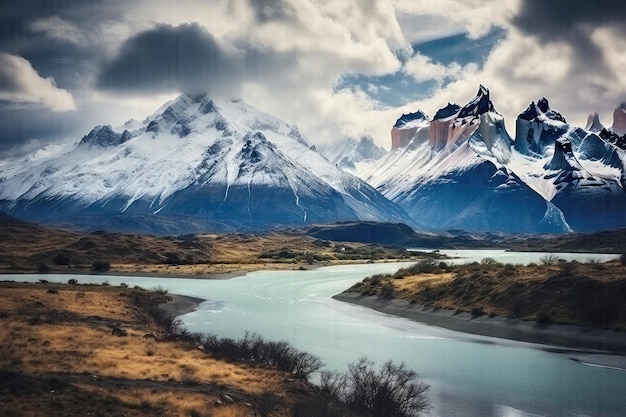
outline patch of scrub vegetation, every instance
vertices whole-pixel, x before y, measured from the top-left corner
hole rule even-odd
[[[343,243],[315,240],[312,246],[306,250],[300,250],[292,248],[284,247],[277,249],[265,250],[259,254],[259,259],[271,260],[280,262],[303,263],[313,264],[317,262],[326,263],[334,261],[373,261],[385,259],[407,259],[417,256],[403,248],[389,247],[372,244],[365,244],[353,243],[349,244]]]
[[[316,417],[369,417],[381,415],[418,416],[425,399],[423,393],[427,387],[416,380],[414,373],[400,364],[386,363],[377,370],[369,360],[350,365],[348,374],[329,374],[325,381],[350,381],[351,387],[361,389],[353,375],[373,376],[373,384],[367,383],[369,393],[355,401],[354,391],[331,384],[317,387],[306,380],[309,375],[320,370],[322,363],[316,356],[299,350],[285,342],[270,341],[251,332],[238,340],[190,332],[160,306],[172,296],[160,288],[152,291],[126,286],[80,285],[72,278],[66,285],[44,281],[33,283],[0,282],[0,314],[3,324],[0,331],[0,414],[30,417],[42,415],[54,417],[80,415],[175,416],[227,417],[231,416]],[[411,408],[398,408],[395,404],[404,401],[408,393],[417,395]]]
[[[470,313],[474,316],[488,315],[531,320],[546,324],[553,323],[583,325],[620,330],[626,330],[626,266],[621,260],[602,263],[591,258],[588,262],[566,261],[554,255],[543,257],[540,264],[523,265],[503,264],[491,258],[486,258],[481,261],[457,266],[425,260],[392,274],[371,276],[353,286],[348,291],[386,299],[399,298],[411,303],[433,308],[440,308]]]

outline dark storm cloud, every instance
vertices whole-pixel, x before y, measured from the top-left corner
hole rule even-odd
[[[72,89],[82,87],[86,78],[93,70],[96,59],[103,52],[98,41],[88,43],[84,41],[104,22],[114,22],[124,15],[124,2],[116,0],[103,2],[98,0],[67,0],[61,1],[39,0],[28,0],[14,1],[0,0],[0,51],[22,57],[30,62],[43,78],[53,77],[59,87]],[[76,29],[77,36],[85,35],[82,42],[74,42],[49,36],[44,30],[35,30],[34,27],[46,19],[59,22],[65,22]]]
[[[219,41],[205,29],[197,24],[185,24],[180,26],[159,25],[152,29],[138,34],[125,42],[116,57],[105,65],[99,75],[97,84],[100,89],[118,92],[156,92],[174,90],[191,93],[202,92],[209,92],[213,94],[237,94],[243,71],[243,52]]]
[[[614,26],[626,31],[626,3],[622,0],[524,0],[520,11],[513,21],[515,25],[530,34],[546,39],[554,38],[561,40],[567,40],[573,36],[577,37],[581,33],[587,33],[591,27],[606,26]]]
[[[524,0],[519,12],[511,22],[517,27],[529,35],[537,37],[544,42],[563,42],[571,45],[576,53],[577,71],[593,72],[609,79],[616,79],[615,75],[608,66],[602,48],[592,40],[590,36],[593,30],[599,27],[610,27],[626,33],[626,3],[622,0]]]
[[[12,103],[0,100],[0,137],[0,157],[10,156],[14,154],[18,155],[33,150],[24,148],[31,145],[35,148],[39,148],[51,140],[79,134],[77,129],[82,132],[89,128],[83,121],[84,117],[79,117],[74,112],[62,113],[57,113],[47,109],[28,110],[24,109],[10,109]],[[39,138],[42,142],[36,142]]]
[[[30,25],[38,19],[47,18],[55,16],[72,23],[78,27],[87,29],[103,21],[119,19],[124,13],[125,2],[118,0],[67,0],[61,1],[39,0],[0,0],[0,48],[6,52],[17,53],[19,49],[31,43],[34,38],[41,38],[33,35]]]

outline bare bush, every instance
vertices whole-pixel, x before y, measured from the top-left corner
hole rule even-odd
[[[557,265],[561,259],[557,256],[553,254],[548,254],[550,255],[545,255],[539,259],[543,266],[550,266]]]
[[[428,408],[425,393],[430,387],[423,383],[416,382],[416,376],[415,372],[406,368],[404,364],[396,365],[391,360],[382,365],[379,369],[375,369],[374,363],[362,357],[357,363],[348,364],[348,372],[343,374],[328,372],[323,372],[321,379],[322,390],[330,395],[335,397],[357,412],[372,416],[405,417],[411,417],[418,416]]]
[[[481,260],[481,265],[490,266],[499,265],[500,263],[495,259],[491,257],[486,257]]]

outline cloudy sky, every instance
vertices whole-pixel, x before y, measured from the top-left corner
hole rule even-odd
[[[598,111],[605,126],[611,125],[613,108],[626,99],[626,7],[621,0],[177,0],[63,0],[0,0],[0,157],[22,154],[55,141],[77,141],[96,124],[120,125],[130,118],[142,119],[166,101],[183,92],[206,92],[218,96],[240,98],[299,127],[311,143],[321,144],[370,133],[380,145],[389,146],[389,129],[402,113],[421,109],[431,115],[449,101],[464,104],[473,97],[481,82],[490,89],[496,109],[506,117],[509,133],[514,134],[514,118],[532,101],[544,95],[572,124],[583,125],[589,112]]]

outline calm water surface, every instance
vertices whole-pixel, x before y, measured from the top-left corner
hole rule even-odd
[[[626,417],[626,371],[588,366],[571,360],[571,354],[546,352],[542,346],[485,337],[474,336],[425,325],[333,300],[332,296],[371,274],[392,272],[410,263],[326,267],[311,271],[265,271],[227,280],[143,278],[107,276],[71,276],[81,282],[108,282],[115,286],[123,282],[148,288],[159,286],[172,292],[207,299],[196,311],[181,317],[191,331],[212,333],[225,337],[242,337],[246,331],[253,331],[269,339],[288,341],[298,348],[318,355],[330,370],[345,370],[346,364],[364,356],[381,363],[389,359],[404,362],[418,373],[421,379],[429,384],[430,416],[470,417],[581,416]],[[461,256],[470,261],[492,256],[502,262],[519,263],[537,262],[546,254],[473,250],[469,251],[441,251],[452,256]],[[563,259],[614,259],[617,255],[558,254]],[[69,276],[46,274],[46,280],[66,282]],[[26,275],[9,279],[37,281],[42,275]]]

